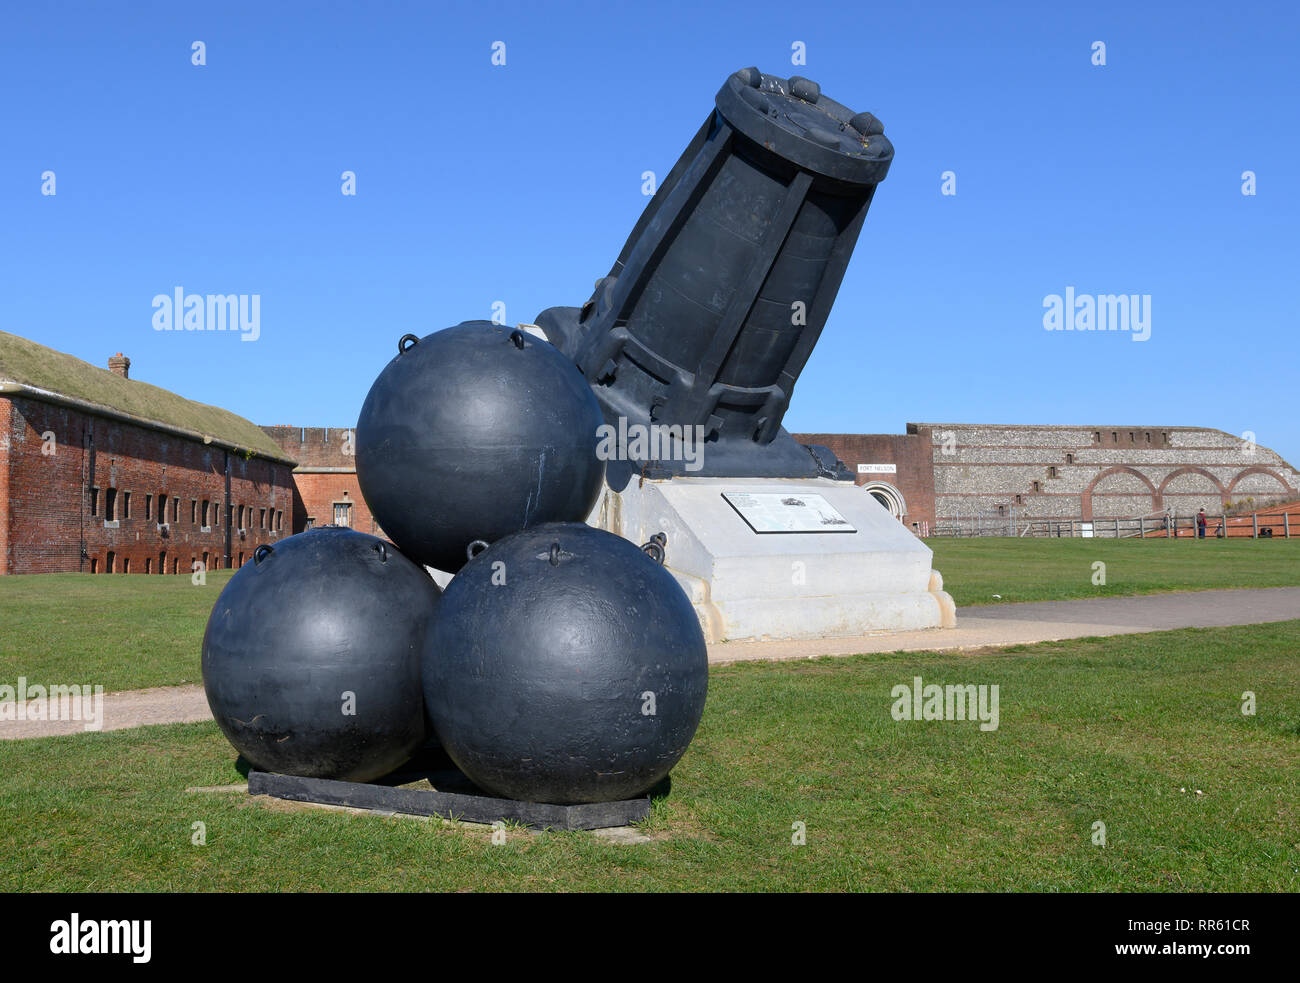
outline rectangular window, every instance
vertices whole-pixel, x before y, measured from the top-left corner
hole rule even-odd
[[[105,520],[111,522],[116,520],[116,500],[117,492],[116,488],[110,487],[105,491]]]
[[[1066,454],[1066,464],[1074,464],[1074,454]]]
[[[202,500],[201,515],[202,518],[201,527],[210,527],[209,515],[210,507],[210,500]],[[205,557],[205,566],[206,564],[206,555]]]
[[[129,519],[131,516],[130,508],[131,500],[131,494],[128,490],[123,493],[123,518]]]
[[[197,500],[191,500],[191,524],[197,524]]]
[[[1039,481],[1032,481],[1032,491],[1037,493],[1037,492],[1041,491],[1041,485]]]
[[[1101,442],[1101,432],[1094,432],[1093,438],[1095,443],[1100,444]]]
[[[237,509],[238,527],[242,531],[245,527],[244,505],[240,505]]]
[[[116,554],[112,551],[107,552],[106,565],[106,572],[111,573],[116,573]]]
[[[1113,444],[1118,444],[1118,432],[1112,432],[1112,440]]]
[[[146,494],[145,503],[145,514],[144,518],[148,520],[152,518],[152,506],[153,498],[152,494]]]
[[[123,558],[123,573],[128,574],[130,573],[130,559],[130,557]]]
[[[100,489],[97,487],[92,487],[91,492],[91,512],[92,516],[98,516],[99,512],[99,495]]]
[[[266,529],[265,523],[266,511],[264,507],[259,510],[259,514],[258,529]]]
[[[333,504],[333,522],[335,526],[350,527],[350,511],[351,507],[350,503],[343,502]]]
[[[91,574],[98,574],[98,558],[91,558]]]
[[[145,561],[145,574],[152,574],[152,557],[147,557]]]
[[[1048,478],[1058,478],[1058,472],[1056,466],[1049,466],[1048,471]]]

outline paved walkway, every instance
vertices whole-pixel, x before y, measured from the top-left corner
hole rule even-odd
[[[731,642],[710,646],[710,664],[760,660],[797,659],[868,652],[964,650],[1092,636],[1108,636],[1193,627],[1216,627],[1300,619],[1300,587],[1185,592],[1126,597],[1019,603],[957,608],[958,627],[807,641]]]
[[[211,715],[202,686],[191,685],[154,688],[103,694],[102,703],[102,730],[115,730],[157,724],[211,720]],[[87,720],[7,720],[0,720],[0,740],[85,733],[87,729]],[[83,717],[92,713],[86,710]]]
[[[912,651],[958,651],[1090,636],[1108,636],[1193,627],[1216,627],[1300,619],[1300,587],[1186,592],[1131,597],[1021,603],[958,608],[958,628],[877,634],[810,641],[731,642],[709,646],[710,664],[760,660],[784,660],[873,652]],[[151,724],[198,721],[211,718],[201,686],[181,686],[104,694],[102,730],[116,730]],[[0,721],[0,740],[84,732],[85,724],[77,721]]]

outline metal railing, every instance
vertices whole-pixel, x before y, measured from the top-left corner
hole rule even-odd
[[[1133,517],[1111,517],[1082,520],[1075,518],[1028,518],[1009,507],[1006,512],[985,512],[936,520],[930,528],[930,536],[943,537],[1085,538],[1139,538],[1156,539],[1199,538],[1200,526],[1196,514],[1158,513]],[[1292,513],[1207,514],[1203,536],[1207,538],[1289,538],[1300,535],[1300,511]]]
[[[994,509],[978,511],[965,515],[958,514],[952,517],[938,518],[932,525],[930,534],[934,536],[967,537],[1014,537],[1019,535],[1025,523],[1023,508],[1017,510],[1017,506],[1009,506],[1004,509]]]

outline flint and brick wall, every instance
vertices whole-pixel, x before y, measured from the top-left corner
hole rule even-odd
[[[1070,427],[908,423],[906,434],[796,434],[801,443],[827,445],[854,474],[858,485],[885,484],[899,493],[905,505],[904,522],[922,533],[937,520],[1000,515],[1013,507],[1018,518],[1068,519],[1132,518],[1168,511],[1188,516],[1202,507],[1215,514],[1228,502],[1263,506],[1300,497],[1300,474],[1276,453],[1261,445],[1248,445],[1239,437],[1212,428],[1096,425]],[[857,474],[860,464],[894,464],[897,473]]]
[[[1273,451],[1217,429],[1191,427],[1095,425],[1072,427],[947,424],[908,424],[909,432],[925,436],[932,449],[935,512],[940,520],[986,514],[1013,506],[1023,518],[1077,518],[1138,517],[1168,510],[1184,516],[1203,508],[1216,513],[1227,503],[1251,498],[1258,506],[1300,497],[1300,473]]]
[[[107,572],[190,574],[193,561],[207,559],[208,570],[242,563],[261,543],[272,543],[289,533],[294,495],[290,464],[242,454],[170,433],[23,396],[0,397],[0,573]],[[202,502],[209,502],[208,527],[202,526]],[[230,500],[226,501],[226,465],[230,468]],[[111,496],[114,519],[106,517]],[[228,524],[230,528],[229,561],[226,557]],[[165,517],[158,511],[165,500]]]

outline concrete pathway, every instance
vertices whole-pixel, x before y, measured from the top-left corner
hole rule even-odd
[[[86,719],[94,712],[83,707],[82,720],[0,720],[0,740],[86,733],[89,729],[116,730],[156,724],[211,720],[211,715],[202,686],[190,685],[105,693],[102,698],[102,727],[95,728],[93,720]]]
[[[964,650],[1092,636],[1108,636],[1193,627],[1216,627],[1300,619],[1300,587],[1198,591],[1139,596],[958,607],[957,627],[807,641],[729,642],[709,646],[710,664],[758,660],[796,659],[870,652]]]
[[[902,651],[958,651],[1090,636],[1120,635],[1190,627],[1216,627],[1300,619],[1300,587],[1170,593],[1133,597],[1021,603],[958,608],[958,627],[805,641],[731,642],[709,646],[709,663],[718,665],[744,661],[805,659],[828,655]],[[104,694],[102,730],[116,730],[153,724],[197,721],[211,719],[201,686],[180,686]],[[87,729],[82,721],[0,720],[0,740],[82,733]]]

